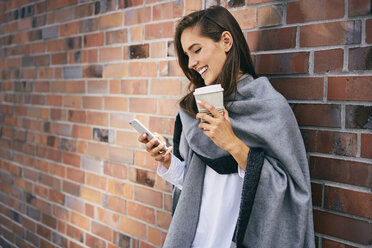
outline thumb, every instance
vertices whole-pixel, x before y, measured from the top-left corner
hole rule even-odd
[[[230,122],[230,120],[228,112],[224,107],[224,118],[228,121]]]

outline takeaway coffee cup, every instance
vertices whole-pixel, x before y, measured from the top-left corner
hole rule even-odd
[[[193,93],[196,100],[201,100],[206,102],[214,106],[219,112],[219,113],[223,115],[224,113],[223,96],[223,92],[224,90],[219,83],[215,85],[212,85],[199,88],[195,89],[194,93]],[[201,113],[206,113],[210,115],[211,114],[208,110],[197,104],[198,110]]]

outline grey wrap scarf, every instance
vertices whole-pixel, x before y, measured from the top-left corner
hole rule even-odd
[[[263,77],[254,80],[250,75],[244,75],[238,82],[238,94],[230,97],[227,107],[234,132],[245,144],[252,148],[262,148],[265,152],[262,168],[249,219],[240,246],[260,248],[273,247],[315,247],[314,242],[310,180],[306,154],[302,138],[295,118],[285,98],[273,89],[267,78]],[[183,128],[180,141],[179,150],[186,163],[187,169],[184,180],[182,192],[179,198],[164,246],[170,248],[191,247],[197,226],[199,217],[205,169],[206,165],[195,153],[210,159],[217,159],[230,154],[216,146],[210,138],[204,135],[198,127],[199,121],[189,116],[181,108],[179,112]],[[246,169],[245,179],[249,178],[250,168]],[[242,196],[244,201],[244,186]],[[248,166],[253,166],[249,161]]]

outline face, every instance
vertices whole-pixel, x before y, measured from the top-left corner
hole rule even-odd
[[[189,61],[188,67],[198,72],[204,80],[206,85],[210,85],[214,83],[221,72],[227,56],[226,53],[230,50],[231,46],[226,38],[224,40],[224,33],[220,41],[216,42],[211,39],[207,37],[204,37],[199,34],[199,27],[191,27],[184,30],[181,35],[181,42],[183,50],[188,57]],[[227,31],[228,35],[230,35]]]

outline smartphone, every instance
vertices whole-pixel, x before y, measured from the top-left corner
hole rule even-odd
[[[156,138],[141,122],[136,119],[134,119],[129,122],[129,123],[132,127],[136,129],[138,133],[143,134],[141,133],[146,133],[147,135],[147,139],[150,140],[155,137]],[[168,151],[168,147],[166,146],[160,151],[164,151],[164,152]],[[155,146],[159,145],[160,143],[160,139],[159,142]]]

